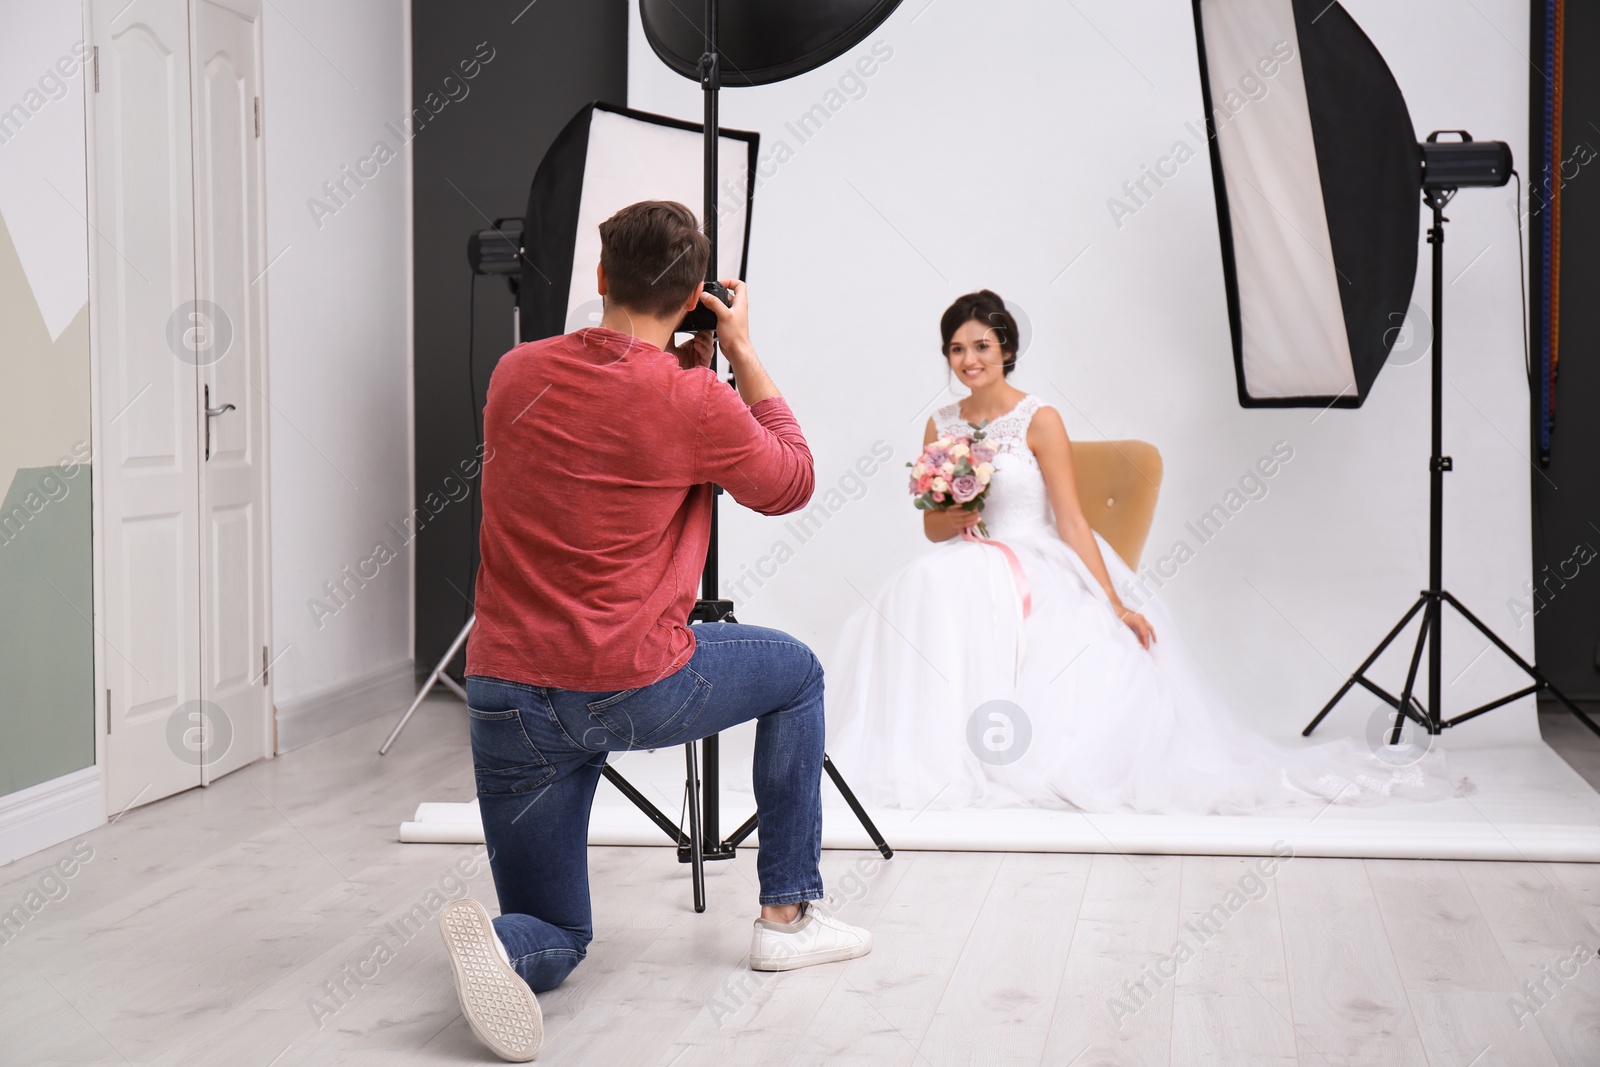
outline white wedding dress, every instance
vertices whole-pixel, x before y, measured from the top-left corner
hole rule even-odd
[[[1281,745],[1237,720],[1222,704],[1206,695],[1172,617],[1158,600],[1142,606],[1158,638],[1149,652],[1118,618],[1085,564],[1057,533],[1042,474],[1026,440],[1027,427],[1042,403],[1031,394],[985,429],[997,451],[992,485],[983,514],[990,536],[1013,549],[1031,585],[1032,609],[1024,624],[1008,564],[999,548],[957,538],[936,545],[888,577],[875,599],[852,614],[842,628],[827,680],[828,750],[865,803],[911,809],[1016,806],[1056,807],[1102,813],[1238,814],[1306,805],[1375,803],[1396,797],[1439,799],[1473,791],[1470,781],[1449,779],[1441,753],[1402,746],[1375,754],[1351,739]],[[951,403],[934,416],[939,434],[966,435],[973,431]],[[1097,533],[1099,548],[1115,587],[1122,590],[1131,570]]]

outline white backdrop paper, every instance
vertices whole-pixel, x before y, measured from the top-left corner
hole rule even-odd
[[[725,508],[722,575],[744,621],[782,627],[812,643],[828,664],[840,622],[906,558],[927,548],[901,476],[931,410],[954,397],[939,350],[938,315],[958,293],[993,287],[1022,314],[1024,349],[1013,382],[1053,403],[1079,438],[1144,438],[1161,448],[1167,472],[1144,562],[1152,565],[1184,539],[1195,553],[1160,590],[1215,685],[1241,713],[1278,737],[1295,735],[1414,599],[1427,577],[1428,323],[1414,320],[1362,410],[1241,410],[1236,398],[1212,189],[1189,0],[1034,2],[992,6],[970,0],[911,0],[854,50],[823,68],[782,84],[722,93],[723,122],[763,133],[749,273],[754,337],[763,359],[795,409],[813,449],[827,521],[803,540],[783,521]],[[1523,376],[1514,191],[1465,190],[1449,212],[1445,439],[1456,469],[1446,480],[1446,584],[1524,655],[1532,656],[1532,625],[1518,629],[1508,605],[1530,577],[1528,406]],[[1419,135],[1447,126],[1510,142],[1521,159],[1527,140],[1526,0],[1480,0],[1471,11],[1441,0],[1351,0],[1345,5],[1385,55],[1407,97]],[[1446,625],[1447,715],[1524,684],[1465,624]],[[691,120],[700,112],[698,87],[661,66],[642,37],[633,13],[629,105]],[[1293,448],[1292,460],[1203,545],[1184,525],[1216,505],[1278,440]],[[1479,742],[1537,736],[1527,699],[1457,729]],[[1377,701],[1357,693],[1322,727],[1325,732],[1363,733]],[[1126,190],[1155,165],[1177,172],[1136,203]],[[880,440],[895,453],[868,478],[850,473]],[[1376,674],[1398,689],[1408,647],[1391,653]],[[1414,304],[1429,305],[1425,256]]]

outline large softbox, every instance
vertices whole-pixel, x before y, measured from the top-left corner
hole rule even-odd
[[[1340,4],[1321,0],[1194,0],[1202,90],[1207,117],[1239,401],[1244,406],[1360,406],[1401,331],[1413,291],[1418,246],[1421,154],[1404,99],[1382,56]]]
[[[557,136],[537,170],[530,189],[523,234],[526,262],[520,288],[522,339],[534,340],[597,324],[600,301],[594,285],[600,250],[598,226],[620,208],[647,199],[676,200],[701,214],[704,143],[702,126],[644,112],[597,102],[584,106]],[[759,134],[719,129],[719,230],[725,237],[718,244],[717,271],[720,278],[746,276],[751,198],[753,194]]]

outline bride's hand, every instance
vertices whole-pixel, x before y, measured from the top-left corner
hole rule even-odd
[[[941,541],[961,536],[965,530],[975,528],[982,519],[981,512],[957,507],[925,513],[938,525],[940,536],[936,539]]]
[[[1155,641],[1156,637],[1153,628],[1147,619],[1139,613],[1123,606],[1117,606],[1116,611],[1119,619],[1132,630],[1143,648],[1148,650]]]

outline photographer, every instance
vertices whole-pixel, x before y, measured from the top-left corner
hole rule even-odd
[[[531,1060],[543,1031],[535,994],[558,986],[583,958],[592,935],[586,856],[589,811],[607,753],[681,745],[755,718],[758,722],[752,779],[760,822],[759,905],[749,963],[756,970],[781,970],[861,956],[871,949],[870,935],[808,905],[824,896],[820,872],[823,670],[808,646],[780,631],[732,623],[688,624],[710,538],[713,485],[721,485],[742,505],[772,516],[797,511],[809,501],[815,481],[811,453],[789,407],[757,358],[748,334],[748,288],[730,279],[731,307],[702,290],[710,246],[686,206],[651,200],[629,206],[602,224],[598,290],[605,302],[601,326],[518,346],[502,358],[491,380],[485,412],[485,443],[496,461],[483,467],[477,622],[467,648],[470,731],[479,803],[501,915],[495,919],[474,899],[453,902],[440,915],[464,1014],[479,1038],[505,1060]],[[697,304],[712,308],[738,393],[707,369],[713,349],[709,332],[674,347],[673,329]]]

